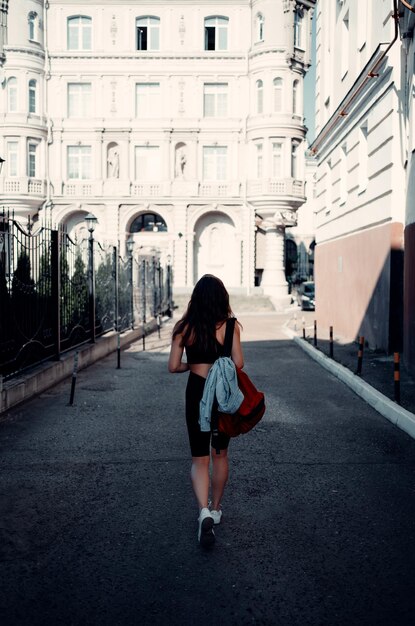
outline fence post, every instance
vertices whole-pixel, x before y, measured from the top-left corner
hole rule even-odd
[[[147,307],[146,300],[146,263],[145,259],[143,259],[142,264],[142,299],[143,315],[142,319],[143,323],[143,350],[145,350],[145,339],[146,311],[146,305]]]
[[[59,230],[51,230],[51,288],[52,310],[52,330],[53,342],[55,349],[55,359],[59,361],[61,353],[61,334],[60,330],[61,320],[61,283],[60,260]]]
[[[173,317],[172,304],[171,282],[171,267],[170,262],[167,266],[167,289],[168,307],[167,314],[170,318]]]
[[[90,235],[88,240],[89,260],[88,278],[89,302],[89,319],[91,330],[91,343],[95,343],[96,336],[95,333],[95,282],[94,259],[94,243],[93,232],[94,231],[90,230]]]

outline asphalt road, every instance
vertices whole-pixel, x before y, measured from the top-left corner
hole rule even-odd
[[[115,355],[79,373],[74,407],[68,407],[70,381],[10,412],[0,426],[0,619],[2,626],[29,625],[226,625],[265,624],[281,626],[330,625],[379,625],[402,626],[415,624],[415,442],[367,406],[344,385],[322,369],[280,332],[285,318],[276,314],[242,315],[246,369],[266,394],[267,412],[255,431],[231,442],[231,477],[223,505],[224,513],[214,550],[204,552],[196,542],[197,511],[189,480],[189,452],[184,420],[184,391],[187,375],[169,375],[166,366],[171,325],[164,327],[162,338],[148,338],[146,353],[139,342],[122,355],[122,369],[117,371]]]

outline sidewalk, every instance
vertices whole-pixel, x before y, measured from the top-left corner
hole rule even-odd
[[[187,377],[166,372],[172,322],[164,325],[160,340],[155,333],[147,339],[145,353],[140,340],[122,353],[120,370],[116,370],[116,355],[111,355],[79,373],[74,405],[69,407],[69,380],[9,412],[0,429],[0,622],[8,626],[40,626],[45,624],[79,626],[193,626],[232,625],[306,626],[412,626],[415,609],[413,574],[415,563],[415,505],[413,481],[415,465],[415,441],[387,421],[284,336],[283,325],[288,317],[272,313],[240,314],[246,368],[266,397],[267,412],[253,432],[230,442],[231,476],[224,500],[223,524],[216,531],[217,541],[213,551],[203,552],[196,542],[197,512],[189,479],[190,460],[184,417],[184,393]]]
[[[372,386],[394,402],[394,370],[393,355],[388,355],[382,351],[370,350],[364,347],[362,371],[360,378]],[[314,346],[314,312],[303,312],[298,308],[292,307],[289,312],[289,320],[286,327],[293,332],[292,336],[302,337],[302,318],[305,317],[306,329],[306,337],[309,344]],[[357,368],[358,342],[343,344],[334,333],[334,344],[333,348],[334,360],[345,367],[353,373],[356,373]],[[405,365],[401,360],[400,367],[401,389],[401,406],[407,410],[415,414],[415,380],[406,369]],[[328,357],[330,352],[329,329],[318,328],[318,334],[317,349]]]

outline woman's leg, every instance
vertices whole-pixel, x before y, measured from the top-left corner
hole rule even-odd
[[[203,456],[197,457],[193,456],[192,458],[191,477],[193,489],[200,509],[208,507],[209,481],[209,468],[210,456]]]
[[[228,478],[229,470],[229,465],[227,449],[220,450],[220,454],[217,454],[215,449],[212,448],[212,459],[213,463],[212,478],[212,510],[219,510],[221,501]]]

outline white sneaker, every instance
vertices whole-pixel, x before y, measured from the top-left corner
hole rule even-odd
[[[220,524],[222,515],[222,510],[220,509],[218,510],[211,510],[210,512],[215,524],[216,525]]]
[[[198,528],[198,540],[203,547],[210,547],[215,541],[215,535],[213,530],[214,520],[208,508],[202,508],[198,520],[199,525]]]

